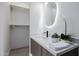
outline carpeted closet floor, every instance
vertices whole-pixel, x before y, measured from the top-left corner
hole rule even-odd
[[[18,49],[13,49],[10,51],[10,55],[8,56],[29,56],[29,48],[16,48]]]

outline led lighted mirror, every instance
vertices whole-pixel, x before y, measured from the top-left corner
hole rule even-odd
[[[55,21],[57,9],[57,6],[55,2],[46,2],[45,5],[45,11],[44,9],[45,15],[44,13],[45,19],[45,25],[48,26],[48,27],[53,25]]]

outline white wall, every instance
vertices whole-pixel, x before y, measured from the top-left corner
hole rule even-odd
[[[9,10],[10,12],[9,4],[7,3],[2,3],[1,1],[0,6],[0,55],[8,55],[9,53],[10,46],[9,33],[9,23],[10,19],[9,16],[10,18]]]
[[[42,32],[42,27],[43,29],[42,25],[43,27],[42,22],[43,20],[43,16],[40,16],[44,14],[42,14],[43,12],[42,8],[43,10],[43,4],[41,3],[36,3],[38,2],[34,3],[35,2],[31,3],[30,8],[30,32],[31,36],[33,34],[41,34]]]

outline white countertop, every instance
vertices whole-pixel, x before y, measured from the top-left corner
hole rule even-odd
[[[48,44],[48,39],[46,38],[41,37],[43,36],[32,35],[31,38],[41,46],[49,52],[55,56],[58,56],[63,54],[69,51],[78,47],[79,45],[76,43],[71,43],[73,44],[68,47],[67,48],[56,51],[49,47]]]

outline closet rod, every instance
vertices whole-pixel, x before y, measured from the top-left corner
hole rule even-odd
[[[9,26],[16,27],[24,27],[28,26],[29,28],[29,25],[11,25]]]

